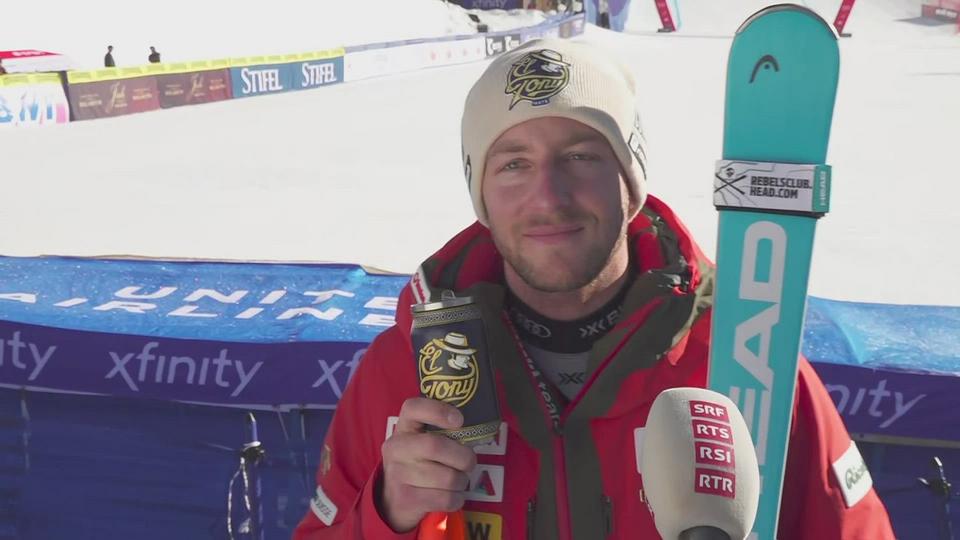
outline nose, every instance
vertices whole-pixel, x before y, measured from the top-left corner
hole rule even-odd
[[[571,200],[570,183],[562,168],[552,160],[545,160],[537,167],[534,179],[534,186],[532,192],[533,198],[532,202],[533,206],[545,210],[549,210],[569,205]]]

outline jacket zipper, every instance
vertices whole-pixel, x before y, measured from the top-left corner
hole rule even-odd
[[[553,433],[554,466],[558,528],[558,540],[572,540],[572,526],[571,526],[565,463],[565,452],[563,444],[563,422],[603,369],[625,344],[628,339],[624,339],[606,358],[581,390],[579,394],[565,409],[558,420],[552,421]],[[518,352],[522,355],[527,355],[512,323],[504,312],[501,317],[513,335]],[[649,303],[639,310],[640,316],[645,318],[659,302],[654,301]],[[549,417],[547,405],[542,396],[536,391],[538,400],[545,414]],[[528,538],[532,532],[528,521]],[[531,375],[531,381],[536,387],[536,382]],[[611,528],[608,523],[606,530]],[[528,517],[530,508],[528,503]]]
[[[534,540],[536,505],[536,499],[533,498],[528,501],[527,508],[526,535],[527,540]]]
[[[557,517],[557,529],[558,533],[557,540],[572,540],[572,535],[567,496],[567,487],[565,465],[565,454],[563,446],[563,431],[562,420],[566,415],[562,414],[560,418],[551,421],[553,434],[552,441],[553,450]],[[529,355],[524,348],[512,323],[507,315],[503,312],[502,320],[512,334],[519,354],[526,361]],[[537,398],[546,417],[550,418],[550,412],[544,399],[540,392],[535,391]],[[537,385],[536,378],[527,370],[531,383],[536,389]],[[533,532],[528,523],[528,536]],[[528,516],[530,507],[528,503]]]
[[[604,537],[606,538],[610,536],[612,532],[612,502],[609,496],[608,497],[605,493],[602,498],[602,509],[604,525]]]
[[[554,452],[554,463],[558,526],[558,540],[572,540],[572,535],[567,488],[568,489],[566,476],[565,459],[565,453],[563,443],[563,425],[559,422],[554,422],[554,429],[555,435],[553,440]]]

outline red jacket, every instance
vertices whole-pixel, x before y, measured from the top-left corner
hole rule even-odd
[[[669,208],[652,196],[629,228],[636,277],[625,298],[621,320],[591,351],[586,385],[563,411],[562,429],[555,430],[519,354],[507,317],[503,316],[503,263],[486,228],[476,223],[460,233],[422,266],[400,294],[397,323],[374,340],[344,393],[327,434],[317,478],[317,493],[293,537],[297,539],[413,539],[416,533],[396,534],[383,522],[373,499],[381,476],[381,445],[392,429],[403,400],[420,394],[410,337],[410,305],[438,296],[443,288],[474,296],[482,307],[504,425],[494,444],[478,449],[478,465],[472,475],[465,509],[470,539],[543,540],[659,539],[644,499],[637,454],[638,439],[653,400],[664,388],[706,385],[714,270]],[[872,488],[850,507],[846,506],[842,486],[830,466],[850,449],[851,441],[829,395],[808,362],[801,359],[778,534],[780,539],[893,539],[887,512]]]

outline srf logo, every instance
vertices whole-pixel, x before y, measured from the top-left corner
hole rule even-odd
[[[509,109],[511,109],[521,101],[529,101],[534,106],[546,105],[550,98],[560,93],[569,83],[569,63],[563,62],[561,54],[552,50],[544,49],[526,54],[511,66],[504,93],[513,96]]]
[[[432,339],[419,350],[420,391],[426,397],[443,401],[457,407],[463,407],[474,397],[479,381],[479,371],[476,358],[476,349],[470,347],[466,335],[455,332],[449,332],[441,339]]]

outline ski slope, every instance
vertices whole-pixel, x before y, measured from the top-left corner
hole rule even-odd
[[[459,123],[465,93],[486,64],[480,63],[406,74],[302,92],[243,99],[49,128],[0,131],[0,177],[5,188],[0,214],[0,255],[106,255],[355,262],[406,274],[474,217],[461,174]],[[960,41],[954,27],[919,22],[920,4],[913,0],[873,0],[857,3],[847,27],[854,37],[841,40],[841,81],[828,161],[834,166],[833,211],[819,223],[810,294],[838,299],[895,303],[960,305],[960,250],[953,236],[960,228],[957,133],[960,122]],[[681,0],[681,31],[673,35],[656,34],[659,24],[648,2],[634,1],[626,34],[589,27],[582,39],[605,45],[628,65],[637,78],[642,119],[649,143],[651,192],[675,207],[709,255],[715,252],[716,215],[711,198],[712,166],[721,153],[723,82],[729,38],[745,17],[766,4],[752,0]],[[374,41],[461,32],[470,21],[460,9],[436,0],[379,1],[365,2],[362,15],[329,0],[301,8],[288,1],[274,2],[281,14],[230,3],[231,26],[216,29],[216,42],[203,42],[203,32],[176,32],[185,50],[142,36],[171,35],[170,19],[109,12],[103,0],[95,0],[98,16],[113,18],[131,44],[156,45],[168,60],[319,49],[343,42]],[[78,57],[92,55],[106,38],[84,30],[56,31],[33,27],[12,43],[5,27],[0,48],[47,47]],[[210,2],[190,11],[209,28],[228,4]],[[838,2],[807,2],[831,22]],[[537,15],[491,15],[505,24]],[[293,22],[291,12],[315,10]],[[294,27],[265,23],[288,18]],[[330,31],[300,32],[311,24]],[[71,10],[69,2],[47,2]]]
[[[0,38],[0,50],[37,49],[63,53],[71,57],[79,70],[101,68],[108,44],[114,46],[113,56],[118,67],[145,64],[151,46],[155,46],[165,62],[170,62],[303,52],[345,46],[448,35],[472,34],[477,28],[464,9],[440,0],[365,0],[361,3],[336,0],[315,0],[311,2],[292,0],[273,0],[266,2],[251,0],[166,0],[141,10],[104,0],[73,2],[66,0],[41,0],[3,5],[2,12],[5,23]],[[540,11],[480,13],[492,32],[541,22],[545,16]]]

